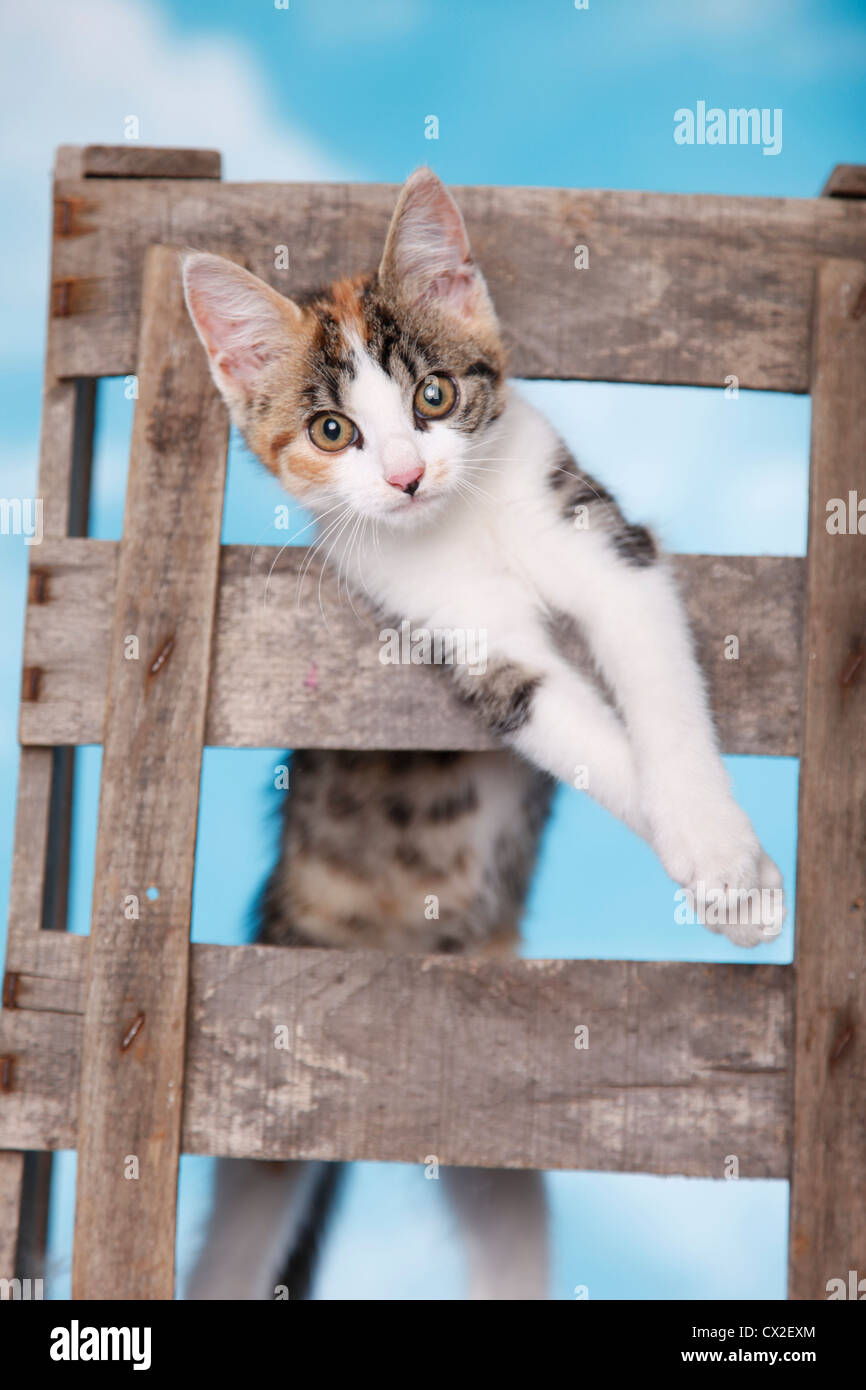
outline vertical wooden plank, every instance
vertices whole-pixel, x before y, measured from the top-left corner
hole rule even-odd
[[[7,967],[14,970],[15,946],[20,934],[29,934],[42,928],[61,929],[65,928],[73,783],[74,749],[21,749],[16,826],[10,893]],[[95,413],[95,381],[56,382],[48,379],[44,388],[37,497],[42,500],[44,535],[48,538],[87,534]],[[39,546],[31,548],[27,603],[36,604],[52,601],[40,568]]]
[[[807,576],[806,677],[800,787],[798,870],[794,1143],[789,1268],[792,1299],[826,1299],[829,1279],[848,1281],[851,1269],[866,1277],[866,535],[858,531],[858,504],[866,495],[866,263],[829,260],[818,274],[812,394],[811,490]],[[838,514],[841,533],[835,533],[830,514]]]
[[[5,960],[4,983],[11,983],[6,996],[13,998],[17,948],[42,929],[63,930],[66,924],[74,774],[74,749],[22,749],[18,777],[18,793]],[[52,319],[49,305],[45,377],[43,388],[37,493],[42,509],[42,532],[48,538],[87,534],[97,384],[92,380],[57,380],[52,374]],[[52,1163],[50,1152],[0,1156],[5,1166],[6,1208],[11,1210],[13,1184],[18,1186],[14,1201],[18,1264],[13,1272],[25,1277],[40,1277],[44,1272]],[[37,547],[31,548],[28,602],[46,601]],[[75,150],[58,149],[54,181],[81,173]],[[63,229],[55,219],[52,252]]]
[[[6,976],[16,974],[18,945],[41,929],[65,931],[67,916],[75,761],[75,749],[66,747],[50,749],[22,749],[19,768],[18,796],[11,882],[6,957]],[[47,379],[44,387],[38,487],[43,509],[43,528],[46,536],[87,535],[95,418],[96,382],[91,380],[60,382]],[[53,1155],[32,1152],[22,1156],[17,1271],[21,1277],[43,1277],[45,1264]],[[39,565],[39,547],[32,548],[27,602],[50,601]]]
[[[5,1151],[0,1153],[0,1278],[12,1279],[16,1276],[16,1259],[20,1203],[20,1194],[23,1176],[24,1154]]]
[[[216,591],[228,432],[227,415],[213,387],[184,306],[177,251],[153,246],[147,253],[139,359],[139,395],[134,418],[129,479],[115,599],[83,1039],[73,1280],[73,1298],[171,1299],[173,1290],[176,1202],[189,961],[189,929],[202,747]],[[130,635],[138,639],[139,659],[125,659]],[[139,919],[126,917],[134,897]]]

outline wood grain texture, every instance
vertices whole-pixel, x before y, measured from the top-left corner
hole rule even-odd
[[[37,492],[43,503],[43,544],[31,546],[28,582],[28,610],[35,612],[50,601],[50,584],[42,562],[45,545],[62,543],[61,538],[86,532],[94,428],[95,386],[93,382],[60,382],[47,378],[43,391],[42,416]],[[64,769],[66,788],[66,813],[51,824],[52,795],[58,766],[49,749],[23,749],[19,768],[16,828],[10,895],[8,940],[10,949],[18,934],[38,931],[42,926],[48,877],[54,878],[56,908],[50,925],[58,926],[65,894],[72,776],[69,768]],[[39,670],[29,666],[26,652],[23,658],[23,670]],[[57,862],[48,866],[49,849]]]
[[[455,189],[467,222],[475,256],[485,274],[512,347],[512,367],[517,376],[722,386],[731,373],[745,387],[805,393],[809,384],[809,336],[814,272],[818,257],[866,256],[866,235],[856,206],[845,199],[771,199],[549,189],[476,187]],[[384,185],[174,183],[162,179],[60,181],[55,191],[67,234],[57,243],[54,272],[59,298],[51,336],[54,368],[58,376],[123,374],[134,371],[142,259],[148,243],[167,242],[232,253],[287,295],[317,288],[335,276],[376,267],[398,189]],[[274,270],[274,248],[289,246],[290,270]],[[589,269],[574,267],[576,245],[589,247]]]
[[[22,1152],[6,1151],[0,1153],[0,1278],[11,1279],[16,1277],[16,1263],[22,1183],[24,1170],[24,1156]]]
[[[445,671],[421,667],[381,665],[378,628],[372,619],[359,623],[327,574],[321,588],[325,622],[318,607],[318,569],[312,565],[297,606],[298,576],[307,552],[295,547],[283,552],[267,581],[277,550],[224,545],[221,555],[218,607],[206,729],[206,743],[220,746],[484,748],[494,746],[484,727],[452,696]],[[679,556],[676,563],[709,684],[723,745],[727,752],[790,755],[798,752],[804,562],[794,557]],[[117,546],[111,542],[81,541],[42,547],[41,563],[46,576],[46,601],[28,608],[24,663],[41,671],[38,699],[21,705],[20,737],[25,744],[102,742],[109,647],[110,603],[116,580]],[[725,659],[725,638],[738,636],[739,659]]]
[[[81,168],[83,177],[178,179],[219,179],[221,175],[221,153],[216,150],[143,146],[132,143],[123,145],[86,145],[81,152]]]
[[[866,536],[828,533],[827,502],[832,498],[866,497],[866,262],[824,264],[818,279],[812,425],[805,708],[800,783],[797,905],[797,946],[795,1140],[791,1204],[790,1293],[797,1299],[823,1299],[829,1278],[847,1280],[849,1269],[866,1273],[866,805]]]
[[[41,930],[45,887],[53,766],[51,748],[22,749],[19,769],[15,834],[10,887],[7,947],[7,960],[12,953],[19,937],[37,933]]]
[[[0,1014],[0,1077],[5,1083],[0,1089],[0,1150],[18,1148],[35,1151],[69,1150],[77,1147],[83,1015],[67,1012],[4,1008]]]
[[[73,1286],[73,1298],[171,1298],[173,1290],[176,1185],[180,1130],[191,901],[201,761],[228,436],[226,417],[195,342],[183,301],[177,254],[165,247],[153,247],[146,259],[142,332],[138,360],[139,396],[134,418],[125,516],[115,592],[82,1056]],[[139,899],[139,920],[127,920],[123,912],[130,894]],[[140,660],[125,659],[127,636],[138,638]],[[124,1171],[128,1155],[137,1157],[141,1174],[132,1178]]]
[[[428,1152],[454,1163],[672,1173],[722,1177],[726,1155],[738,1155],[741,1176],[787,1176],[790,1147],[791,968],[785,967],[579,961],[487,961],[449,957],[396,957],[378,953],[194,945],[192,959],[182,1144],[188,1152],[271,1158],[306,1156],[421,1162]],[[73,1014],[21,1008],[0,1015],[0,1049],[15,1055],[18,1081],[0,1103],[0,1146],[13,1141],[35,1147],[71,1147],[75,1143],[81,1019]],[[66,1002],[83,979],[86,941],[66,937]],[[589,1049],[574,1049],[574,1028],[589,1026]],[[275,1029],[286,1026],[289,1050],[275,1048]],[[31,982],[30,997],[43,1002],[47,993]]]
[[[858,198],[866,198],[866,165],[841,164],[834,167],[822,191],[823,196]]]
[[[61,145],[55,148],[54,169],[54,180],[80,180],[83,176],[83,155],[84,147],[76,145]]]
[[[14,999],[18,982],[10,972],[19,940],[37,941],[49,931],[63,930],[66,925],[74,777],[74,752],[73,748],[22,749],[19,768],[18,801],[10,893],[3,1000]],[[47,371],[44,385],[37,490],[42,509],[42,533],[47,537],[86,535],[87,528],[95,419],[96,383],[91,380],[57,382]],[[29,1153],[24,1156],[18,1222],[18,1258],[24,1273],[34,1277],[44,1274],[52,1164],[51,1153]],[[30,549],[28,600],[36,606],[45,598],[45,577],[39,566],[39,545]]]
[[[59,381],[48,379],[43,390],[39,468],[37,494],[42,500],[44,536],[48,538],[87,533],[87,507],[95,412],[95,383],[91,381]],[[31,568],[39,568],[40,546],[32,546],[30,556]],[[85,477],[78,479],[83,470]]]

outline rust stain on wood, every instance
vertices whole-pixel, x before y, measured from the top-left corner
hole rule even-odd
[[[11,972],[7,971],[4,976],[2,994],[2,1003],[4,1008],[15,1008],[19,976],[16,972]]]
[[[22,700],[28,702],[38,701],[42,675],[42,669],[37,666],[23,668],[22,674]]]
[[[55,198],[54,211],[54,236],[59,239],[63,239],[85,235],[94,231],[94,226],[85,224],[81,219],[82,215],[93,210],[96,205],[81,197],[67,196]]]
[[[42,569],[34,568],[30,571],[28,583],[28,602],[35,604],[41,604],[47,601],[48,595],[48,572]]]
[[[148,678],[155,676],[162,670],[167,663],[174,649],[175,643],[174,634],[171,634],[165,641],[153,658],[148,669]]]
[[[849,654],[839,678],[839,684],[844,691],[850,688],[858,675],[866,654],[866,650],[862,642]]]
[[[866,283],[864,283],[856,299],[851,312],[852,319],[859,320],[866,312]]]
[[[51,290],[51,317],[56,318],[65,318],[82,312],[92,300],[92,294],[89,284],[82,277],[68,276],[58,278],[52,281]]]
[[[0,1058],[0,1092],[8,1094],[13,1090],[14,1065],[15,1059],[12,1055],[7,1055]]]
[[[857,1027],[849,1020],[844,1020],[838,1028],[830,1047],[828,1060],[831,1067],[836,1064],[855,1036]]]
[[[120,1045],[120,1050],[125,1051],[129,1048],[137,1035],[141,1030],[145,1022],[145,1013],[139,1013],[133,1021],[123,1038]]]

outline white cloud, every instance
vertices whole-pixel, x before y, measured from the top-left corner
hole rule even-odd
[[[291,128],[262,84],[255,57],[235,39],[174,34],[159,9],[141,0],[40,0],[27,6],[4,0],[2,11],[3,46],[0,61],[0,157],[7,214],[0,237],[0,251],[6,270],[4,354],[36,360],[40,351],[47,272],[49,207],[47,181],[58,144],[123,143],[125,116],[138,116],[141,143],[216,148],[224,153],[224,177],[236,179],[331,179],[352,176],[309,138]]]

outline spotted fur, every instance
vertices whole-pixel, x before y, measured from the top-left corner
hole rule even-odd
[[[647,527],[627,522],[611,493],[582,470],[566,447],[561,445],[552,460],[549,473],[549,485],[557,500],[561,517],[573,523],[579,508],[586,508],[590,525],[599,525],[608,536],[616,554],[628,563],[640,568],[652,565],[658,557],[656,543]]]
[[[480,951],[497,953],[513,947],[537,848],[552,794],[552,779],[507,753],[380,753],[323,751],[296,751],[290,766],[290,791],[285,800],[281,851],[263,897],[261,939],[268,944],[387,949],[395,952]]]

